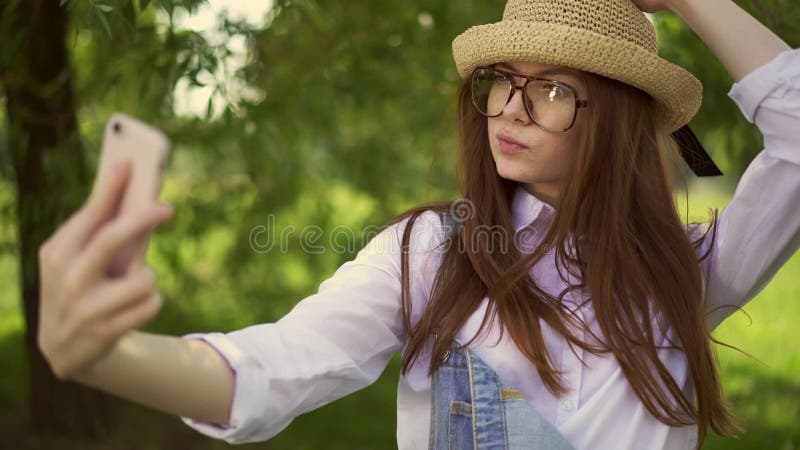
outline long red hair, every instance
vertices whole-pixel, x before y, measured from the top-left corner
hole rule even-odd
[[[407,250],[413,222],[425,211],[449,212],[451,201],[417,206],[390,220],[389,225],[408,219],[402,242],[402,300],[407,342],[403,355],[402,372],[406,374],[439,324],[439,338],[435,340],[428,374],[434,374],[451,340],[487,295],[491,313],[485,317],[478,334],[498,316],[522,354],[535,366],[546,388],[556,396],[567,390],[545,351],[541,320],[565,337],[569,342],[595,354],[613,353],[633,390],[652,415],[669,426],[698,425],[698,449],[702,444],[710,427],[723,436],[734,436],[743,431],[725,402],[711,342],[716,342],[706,321],[700,263],[709,254],[697,255],[705,239],[715,240],[718,210],[712,210],[706,232],[693,241],[680,219],[672,194],[678,150],[669,135],[657,128],[657,106],[649,95],[624,83],[594,74],[582,73],[593,103],[579,114],[584,123],[575,168],[566,178],[553,219],[538,248],[528,254],[506,244],[503,252],[491,251],[499,246],[497,234],[488,234],[486,239],[465,239],[481,227],[500,227],[514,237],[510,206],[517,182],[501,178],[496,171],[487,135],[487,119],[472,108],[469,83],[465,81],[458,92],[460,145],[458,176],[462,195],[475,209],[462,223],[442,259],[426,309],[417,323],[412,323]],[[602,345],[592,345],[576,337],[566,324],[584,325],[565,313],[559,301],[570,289],[587,289],[602,336],[594,336]],[[554,297],[538,287],[528,273],[547,251],[555,252],[556,264],[571,268],[580,282]],[[669,328],[674,329],[675,346],[685,354],[695,395],[688,399],[658,356],[656,341]],[[587,236],[577,246],[571,236]]]

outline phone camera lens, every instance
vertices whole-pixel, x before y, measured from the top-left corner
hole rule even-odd
[[[121,124],[118,122],[114,122],[113,127],[114,132],[116,133],[120,133],[121,131]]]

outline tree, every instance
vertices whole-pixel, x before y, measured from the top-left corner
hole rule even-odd
[[[105,395],[77,384],[57,380],[39,350],[37,342],[39,299],[38,247],[79,203],[86,194],[89,180],[87,167],[78,134],[72,73],[65,44],[67,16],[56,0],[12,0],[2,4],[2,35],[10,39],[4,43],[0,75],[7,103],[8,131],[17,196],[16,209],[21,273],[22,297],[27,327],[26,343],[31,384],[30,410],[32,425],[38,430],[92,435],[97,432],[107,416]]]

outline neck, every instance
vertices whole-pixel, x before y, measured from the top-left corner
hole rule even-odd
[[[525,190],[533,196],[555,208],[558,202],[558,186],[550,183],[524,183],[522,185]]]

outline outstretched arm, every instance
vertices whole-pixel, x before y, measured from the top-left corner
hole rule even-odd
[[[402,350],[405,343],[405,331],[402,316],[400,242],[408,222],[407,218],[382,230],[353,259],[340,266],[332,276],[321,283],[318,292],[303,299],[288,313],[275,323],[261,323],[227,333],[193,333],[182,337],[188,340],[201,339],[217,350],[234,372],[234,389],[230,415],[225,427],[182,416],[184,422],[203,434],[232,443],[263,441],[270,439],[284,429],[298,416],[372,384],[384,370],[393,354]],[[430,210],[418,217],[412,228],[409,252],[409,290],[415,311],[420,311],[427,296],[431,270],[435,265],[436,248],[442,236],[439,216]]]
[[[233,394],[233,375],[225,361],[214,349],[202,341],[182,339],[174,336],[155,334],[134,330],[124,336],[108,355],[88,370],[75,376],[74,380],[118,396],[150,407],[172,415],[187,416],[212,423],[224,424],[228,422]]]

